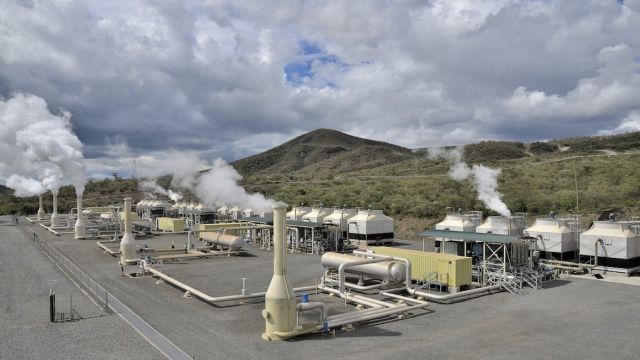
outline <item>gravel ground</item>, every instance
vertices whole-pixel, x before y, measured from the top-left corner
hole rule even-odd
[[[72,322],[50,324],[49,319],[49,288],[55,288],[57,311],[68,312],[69,294],[72,294],[74,308],[83,316],[97,315],[101,311],[96,305],[62,274],[60,270],[35,246],[25,228],[13,226],[0,226],[0,340],[0,359],[120,359],[124,358],[153,359],[163,358],[161,354],[125,323],[121,318],[114,314]],[[8,224],[7,217],[0,217],[0,224]]]
[[[151,278],[122,278],[115,258],[98,251],[94,241],[79,241],[50,235],[53,245],[69,256],[90,275],[178,346],[196,358],[219,359],[294,359],[314,357],[334,357],[366,360],[396,358],[420,359],[427,358],[450,359],[529,359],[554,358],[583,360],[593,358],[640,359],[640,287],[585,279],[567,278],[547,283],[545,289],[528,291],[518,296],[502,293],[481,297],[449,305],[431,303],[429,311],[416,312],[413,317],[403,320],[391,319],[371,324],[357,325],[355,331],[338,331],[335,336],[312,335],[285,342],[264,342],[259,338],[265,327],[260,313],[265,305],[259,300],[243,305],[232,303],[213,306],[193,298],[184,298],[182,291]],[[163,271],[213,296],[237,294],[241,291],[241,278],[246,277],[249,291],[264,291],[272,275],[272,253],[249,247],[250,256],[213,258],[206,260],[191,260],[162,265]],[[322,274],[318,256],[292,255],[288,257],[290,282],[295,286],[309,285]],[[332,298],[321,297],[331,303],[333,313],[345,310],[344,305]],[[141,241],[137,245],[166,243],[167,236]]]

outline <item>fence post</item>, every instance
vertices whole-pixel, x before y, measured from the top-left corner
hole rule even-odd
[[[55,322],[55,293],[53,293],[51,287],[50,289],[49,304],[50,318],[50,322],[53,323]]]

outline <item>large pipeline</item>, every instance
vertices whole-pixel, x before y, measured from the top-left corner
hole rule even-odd
[[[174,278],[167,275],[152,267],[147,267],[146,271],[179,288],[191,294],[208,303],[214,303],[239,300],[262,297],[266,296],[266,292],[262,292],[234,295],[213,297],[207,294],[181,282]],[[315,290],[317,286],[311,286],[300,287],[292,289],[296,292],[301,292]]]

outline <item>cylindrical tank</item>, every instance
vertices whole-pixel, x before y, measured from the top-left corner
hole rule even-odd
[[[136,251],[135,240],[134,236],[132,232],[132,224],[131,207],[132,199],[128,197],[124,199],[125,224],[124,227],[124,233],[120,243],[121,259],[121,264],[125,264],[127,261],[136,260]]]
[[[82,206],[82,194],[77,194],[77,220],[74,227],[74,239],[81,239],[87,237],[87,233],[83,217]]]
[[[51,216],[51,226],[60,226],[61,219],[58,213],[58,200],[57,195],[58,197],[57,190],[56,192],[52,192],[53,196],[53,208]]]
[[[45,212],[43,206],[43,197],[41,193],[39,196],[39,208],[37,214],[37,219],[40,221],[45,220]]]
[[[286,337],[276,334],[279,332],[287,333],[292,331],[296,325],[297,318],[296,309],[296,296],[290,283],[286,278],[287,269],[286,262],[286,255],[287,249],[286,242],[286,225],[285,214],[287,206],[284,204],[278,204],[273,206],[274,219],[273,223],[274,233],[274,271],[272,279],[265,296],[265,308],[261,314],[265,320],[265,332],[261,337],[266,340],[284,340]]]
[[[213,236],[203,236],[204,239],[209,242],[216,245],[220,245],[228,248],[232,250],[236,250],[242,248],[244,244],[244,240],[240,237],[232,235],[224,234],[220,234],[214,233]]]
[[[392,282],[402,282],[405,278],[405,264],[391,260],[390,261],[347,267],[344,272],[348,273],[362,275],[389,281]],[[321,263],[323,267],[333,269],[338,269],[341,264],[363,260],[366,258],[352,255],[328,252],[321,257]]]

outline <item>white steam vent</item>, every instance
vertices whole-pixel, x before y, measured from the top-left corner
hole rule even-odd
[[[488,208],[493,210],[504,216],[510,216],[511,212],[502,200],[502,195],[497,191],[498,183],[498,178],[501,172],[501,169],[494,169],[481,165],[476,165],[470,166],[462,161],[463,153],[463,148],[457,148],[448,151],[441,148],[429,149],[429,157],[432,159],[442,158],[448,160],[451,164],[449,174],[451,178],[457,181],[463,181],[470,178],[473,180],[473,185],[477,192],[478,199],[482,201]]]

